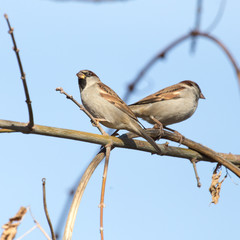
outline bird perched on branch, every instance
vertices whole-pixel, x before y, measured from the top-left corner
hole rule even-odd
[[[134,114],[138,117],[143,119],[152,124],[156,124],[160,126],[165,126],[183,121],[187,119],[192,116],[196,109],[198,105],[198,99],[205,99],[198,84],[190,80],[186,80],[174,85],[165,88],[155,93],[148,96],[133,104],[129,105]]]
[[[124,129],[134,133],[146,139],[156,150],[161,155],[161,150],[155,142],[150,136],[146,134],[140,125],[138,120],[134,114],[124,101],[110,88],[106,85],[102,83],[97,75],[91,71],[87,70],[83,70],[77,73],[78,80],[82,102],[84,106],[96,120],[105,126],[109,128],[118,129]]]

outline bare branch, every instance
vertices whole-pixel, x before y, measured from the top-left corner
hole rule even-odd
[[[39,223],[34,217],[32,213],[30,208],[29,207],[29,211],[33,220],[36,225],[44,235],[47,239],[47,240],[51,240],[51,239],[40,224]]]
[[[148,142],[144,141],[129,139],[125,134],[119,137],[109,136],[105,136],[96,134],[73,130],[39,125],[34,125],[33,131],[29,132],[26,130],[25,123],[11,121],[5,120],[0,120],[0,128],[12,129],[18,132],[33,134],[62,138],[92,143],[104,146],[112,141],[114,147],[131,149],[143,151],[151,153],[156,153],[155,149],[151,146]],[[210,158],[205,156],[205,155],[193,150],[184,148],[166,146],[165,144],[159,145],[164,155],[169,156],[182,158],[189,159],[195,158],[200,161],[215,162]],[[223,157],[236,166],[240,166],[240,155],[228,154],[222,153],[217,154]],[[179,140],[179,136],[174,134],[168,133],[168,136],[166,138],[178,142]],[[159,134],[157,130],[152,130],[148,133],[153,137]],[[186,142],[184,143],[187,147],[187,141],[192,141],[188,139],[185,139]],[[164,134],[168,132],[165,131]]]
[[[13,33],[14,29],[11,27],[9,19],[7,14],[4,14],[4,16],[7,22],[9,29],[9,33],[11,36],[13,43],[14,46],[13,49],[15,51],[18,63],[20,69],[21,77],[23,85],[26,98],[27,108],[28,106],[29,119],[28,128],[31,130],[34,125],[34,121],[33,114],[30,97],[28,90],[26,79],[26,76],[23,70],[23,68],[20,57],[19,52],[20,51],[17,47],[14,35]]]
[[[192,37],[193,36],[200,36],[210,40],[217,44],[221,49],[225,52],[234,68],[235,69],[238,80],[239,85],[240,87],[240,69],[236,61],[230,52],[222,42],[208,33],[197,31],[192,31],[182,36],[171,43],[150,60],[142,69],[138,74],[134,80],[128,86],[126,93],[124,97],[124,101],[127,101],[131,93],[135,90],[136,86],[140,81],[143,77],[158,60],[163,59],[166,55],[168,53],[175,47],[179,45],[179,44]]]
[[[108,135],[103,129],[93,116],[85,109],[83,105],[79,104],[73,97],[73,96],[66,93],[63,89],[64,88],[59,87],[55,89],[57,90],[55,91],[59,91],[60,93],[65,95],[67,99],[69,99],[73,101],[80,109],[81,110],[89,117],[94,124],[99,130],[103,135]]]
[[[233,56],[224,44],[219,40],[215,37],[207,33],[201,32],[192,32],[193,35],[195,35],[195,34],[202,37],[206,38],[212,41],[218,45],[225,53],[229,59],[233,66],[236,72],[238,78],[239,84],[240,86],[240,69],[236,61]]]
[[[196,163],[196,159],[194,158],[195,159],[191,159],[191,163],[192,163],[195,175],[197,182],[197,187],[201,188],[199,187],[201,187],[200,179],[197,172]]]
[[[45,188],[46,183],[46,179],[44,178],[42,179],[43,193],[43,198],[44,210],[47,220],[49,227],[51,232],[52,240],[56,240],[56,239],[53,228],[49,215],[47,207],[46,196],[46,186]]]

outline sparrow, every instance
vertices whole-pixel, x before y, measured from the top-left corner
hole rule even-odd
[[[156,150],[161,155],[161,150],[152,138],[144,132],[143,128],[140,125],[140,123],[137,118],[125,102],[110,88],[106,85],[102,83],[97,75],[91,71],[87,70],[82,70],[77,73],[78,81],[82,103],[83,105],[98,122],[109,128],[118,129],[124,129],[134,133],[142,137],[148,141]]]
[[[190,80],[186,80],[179,83],[165,88],[155,93],[148,96],[133,104],[129,105],[130,108],[137,117],[141,118],[152,124],[156,124],[160,125],[165,126],[183,121],[191,117],[197,108],[199,99],[205,99],[198,84]]]

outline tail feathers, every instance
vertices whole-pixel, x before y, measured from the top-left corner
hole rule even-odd
[[[139,129],[139,133],[137,133],[141,135],[140,136],[144,138],[155,148],[158,153],[158,154],[162,155],[162,153],[160,149],[156,143],[149,135],[145,133],[143,129]]]

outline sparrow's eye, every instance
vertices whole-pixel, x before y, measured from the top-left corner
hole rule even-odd
[[[86,77],[91,77],[93,75],[92,72],[87,72],[85,73]]]

